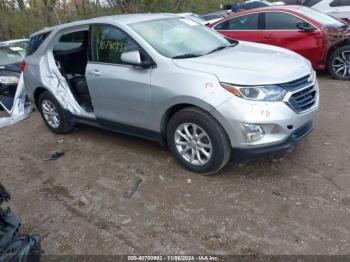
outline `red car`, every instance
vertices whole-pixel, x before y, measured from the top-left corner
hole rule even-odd
[[[322,70],[327,68],[332,76],[337,79],[344,80],[350,80],[350,25],[330,16],[307,7],[301,6],[278,6],[255,9],[238,13],[214,23],[211,27],[227,37],[233,39],[256,42],[278,46],[292,50],[310,60],[315,70]]]

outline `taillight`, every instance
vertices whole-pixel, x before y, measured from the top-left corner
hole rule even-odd
[[[20,64],[20,68],[21,72],[23,72],[25,68],[26,64],[25,60],[23,60]]]

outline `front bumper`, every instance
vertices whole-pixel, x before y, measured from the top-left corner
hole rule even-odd
[[[276,154],[281,153],[287,151],[293,147],[297,142],[301,140],[310,133],[311,133],[314,127],[313,121],[307,123],[303,126],[296,130],[284,141],[280,143],[264,147],[254,148],[236,148],[233,150],[234,154],[234,160],[238,163],[245,163],[257,158]]]
[[[316,98],[314,105],[306,111],[300,112],[296,112],[288,102],[287,100],[273,102],[253,101],[239,98],[234,96],[230,99],[218,107],[212,113],[217,120],[221,123],[230,139],[231,146],[234,150],[235,159],[245,159],[264,154],[272,154],[279,151],[283,151],[289,148],[295,143],[300,140],[312,131],[316,116],[319,104],[319,88],[316,80],[315,82]],[[242,130],[241,123],[259,125],[264,131],[264,136],[260,139],[254,142],[248,142],[246,136]],[[297,137],[296,134],[305,128],[306,132]],[[285,96],[287,98],[294,93],[290,92]]]

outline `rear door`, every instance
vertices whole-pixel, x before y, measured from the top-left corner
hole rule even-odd
[[[229,38],[246,41],[258,42],[262,42],[262,37],[260,13],[252,13],[248,14],[242,15],[228,19],[214,26],[214,29]]]
[[[306,32],[299,29],[297,23],[301,22],[304,23],[308,22],[301,18],[289,13],[274,11],[264,13],[264,30],[262,35],[263,43],[277,46],[289,49],[303,56],[311,61],[314,66],[318,65],[322,56],[322,32],[314,26],[315,30]]]

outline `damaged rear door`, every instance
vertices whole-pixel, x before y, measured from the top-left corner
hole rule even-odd
[[[121,61],[121,54],[130,51],[139,51],[143,57],[143,51],[135,41],[130,36],[120,29],[114,26],[106,24],[96,24],[90,26],[90,57],[86,71],[86,77],[96,117],[102,125],[109,126],[118,123],[138,127],[147,127],[149,122],[149,115],[151,104],[150,85],[151,69],[134,67]]]

